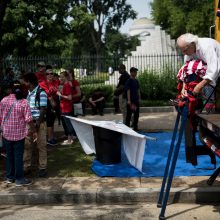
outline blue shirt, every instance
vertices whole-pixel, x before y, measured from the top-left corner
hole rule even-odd
[[[45,91],[41,90],[40,94],[38,95],[40,95],[39,104],[36,98],[37,91],[39,87],[38,85],[33,91],[29,91],[29,95],[28,93],[27,99],[29,103],[33,119],[35,120],[39,119],[40,115],[40,107],[47,107],[47,95]]]

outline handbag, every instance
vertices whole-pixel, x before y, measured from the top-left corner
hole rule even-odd
[[[52,108],[53,109],[57,107],[57,104],[54,98],[52,96],[48,98],[49,101]]]
[[[73,104],[74,116],[80,115],[83,115],[82,103],[75,103]]]
[[[9,117],[11,113],[13,108],[15,105],[17,101],[17,99],[12,105],[7,114],[2,124],[0,131],[0,147],[3,147],[2,136],[4,126],[8,120]]]

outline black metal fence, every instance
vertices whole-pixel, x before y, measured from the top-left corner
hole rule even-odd
[[[15,78],[19,78],[22,71],[27,72],[33,72],[37,71],[37,64],[39,61],[43,61],[47,64],[52,65],[54,71],[58,73],[61,68],[70,68],[74,69],[76,78],[82,82],[82,84],[87,84],[102,83],[113,85],[117,84],[118,76],[119,78],[118,69],[118,65],[121,63],[125,64],[128,71],[133,66],[139,69],[139,73],[146,71],[152,71],[156,74],[161,74],[168,69],[174,72],[177,72],[183,62],[182,56],[175,54],[160,54],[156,55],[139,55],[123,57],[115,56],[92,56],[58,57],[53,56],[43,57],[15,57],[9,56],[3,59],[1,65],[2,70],[1,79],[7,67],[12,67],[15,74]],[[113,73],[109,73],[110,66],[113,70]]]

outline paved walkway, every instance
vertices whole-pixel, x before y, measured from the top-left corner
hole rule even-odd
[[[1,181],[0,186],[0,205],[14,204],[65,203],[95,203],[142,202],[148,202],[153,203],[157,202],[158,195],[161,184],[161,178],[112,178],[108,177],[104,178],[96,177],[49,178],[44,179],[38,178],[34,179],[33,186],[16,188],[14,185],[6,184]],[[179,177],[174,179],[171,191],[170,201],[179,202],[218,202],[220,197],[219,179],[217,179],[211,187],[206,184],[208,177]],[[172,130],[175,122],[176,114],[175,112],[158,112],[156,113],[141,113],[139,121],[139,129],[146,131]],[[83,118],[93,120],[122,120],[122,114],[110,114],[110,113],[103,116],[93,116],[89,115]],[[62,127],[57,125],[56,130],[61,131]]]

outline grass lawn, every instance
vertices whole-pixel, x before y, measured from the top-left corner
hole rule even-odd
[[[91,170],[91,165],[94,158],[94,156],[92,155],[86,155],[81,146],[78,140],[75,140],[74,144],[70,145],[64,146],[59,145],[55,147],[49,147],[48,150],[48,175],[51,176],[56,177],[54,176],[61,177],[72,177],[95,176],[95,175]]]
[[[48,177],[82,177],[95,176],[95,175],[91,170],[91,166],[93,161],[95,157],[94,155],[86,155],[81,146],[78,140],[75,140],[74,144],[65,146],[58,145],[54,147],[52,147],[48,146]],[[37,177],[38,173],[37,162],[37,158],[33,158],[33,163],[32,174],[31,174],[26,177]],[[1,156],[0,161],[0,179],[3,179],[5,175],[5,161]],[[36,151],[37,154],[37,150],[34,150],[34,156]]]

